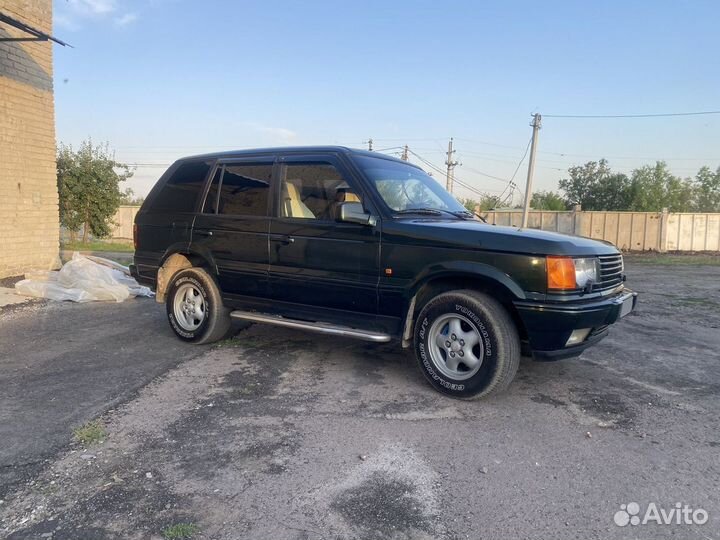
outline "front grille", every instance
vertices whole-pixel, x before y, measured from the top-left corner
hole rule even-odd
[[[614,288],[623,282],[623,276],[624,266],[622,254],[614,255],[602,255],[598,257],[600,261],[600,277],[598,282],[593,285],[592,291],[602,291]]]

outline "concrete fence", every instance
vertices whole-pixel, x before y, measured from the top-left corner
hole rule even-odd
[[[720,214],[714,213],[623,212],[603,211],[530,211],[528,223],[530,228],[553,231],[609,241],[621,249],[627,251],[720,251]],[[115,224],[111,239],[131,241],[133,236],[133,223],[140,206],[121,206],[113,218]],[[496,211],[480,212],[489,223],[519,227],[522,220],[522,210]]]
[[[716,213],[623,212],[604,211],[531,211],[528,217],[528,227],[605,240],[611,242],[619,248],[626,251],[720,251],[720,214]],[[522,210],[517,210],[480,212],[489,223],[519,227],[522,221]]]
[[[131,206],[120,206],[112,220],[115,224],[111,233],[111,239],[118,240],[132,241],[133,237],[133,225],[135,217],[141,206]]]

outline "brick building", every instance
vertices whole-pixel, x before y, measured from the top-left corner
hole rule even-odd
[[[4,0],[0,5],[0,278],[21,274],[30,269],[48,269],[57,261],[59,246],[58,197],[55,160],[56,152],[52,66],[52,0]]]

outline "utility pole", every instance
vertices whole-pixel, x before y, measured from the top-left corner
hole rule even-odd
[[[371,138],[369,138],[368,143],[368,149],[369,151],[373,151],[373,139]]]
[[[403,161],[407,161],[409,160],[408,151],[408,145],[405,145],[402,153],[401,158]]]
[[[453,193],[454,181],[454,169],[458,162],[453,159],[453,154],[456,152],[453,148],[453,138],[451,138],[448,145],[447,158],[445,163],[447,167],[446,180],[446,188],[448,192]]]
[[[528,223],[528,219],[530,204],[532,196],[532,186],[535,163],[535,159],[539,130],[541,127],[541,115],[535,112],[531,125],[533,129],[530,152],[527,177],[523,214],[522,217],[522,228],[526,228]]]

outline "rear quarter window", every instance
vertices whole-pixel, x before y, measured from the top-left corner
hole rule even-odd
[[[212,165],[212,161],[195,161],[182,163],[172,174],[152,202],[152,210],[158,212],[191,212],[195,210],[198,199],[203,189],[206,178]]]

